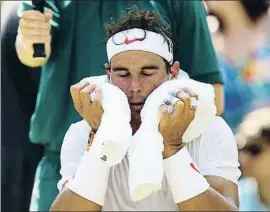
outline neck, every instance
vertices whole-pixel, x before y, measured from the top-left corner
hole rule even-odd
[[[258,187],[259,195],[261,200],[266,206],[270,208],[270,183],[269,179],[266,179],[260,182],[258,180]]]
[[[132,132],[133,135],[136,133],[139,128],[141,124],[141,120],[132,119],[130,123],[131,124]]]

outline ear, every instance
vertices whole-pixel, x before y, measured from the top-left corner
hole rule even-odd
[[[180,63],[177,61],[175,61],[173,65],[171,67],[171,77],[172,79],[176,79],[178,76],[180,68]]]
[[[104,69],[105,69],[108,80],[109,82],[110,80],[110,72],[111,74],[110,69],[110,65],[107,63],[104,64]]]

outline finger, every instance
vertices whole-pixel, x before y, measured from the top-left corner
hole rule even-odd
[[[52,24],[48,23],[38,20],[32,20],[20,19],[19,24],[20,27],[23,28],[35,28],[46,29],[50,31],[51,27],[51,25]]]
[[[40,12],[36,10],[28,10],[30,11],[25,11],[22,16],[23,19],[34,20],[46,21],[46,19],[45,15]]]
[[[82,108],[82,103],[80,97],[80,93],[79,93],[81,89],[87,85],[89,84],[86,82],[80,82],[82,83],[78,83],[71,86],[70,89],[71,96],[75,107],[77,110],[81,110]]]
[[[167,128],[168,126],[169,128],[170,120],[171,118],[167,108],[167,106],[163,105],[160,108],[160,114],[161,112],[160,119],[159,129],[163,130]]]
[[[47,37],[45,36],[50,36],[50,31],[48,29],[36,28],[27,28],[23,27],[22,26],[21,31],[24,36],[42,36]]]
[[[197,101],[196,97],[190,97],[190,109],[196,110],[198,105],[198,99]]]
[[[171,105],[173,106],[179,102],[180,101],[182,101],[178,98],[173,96],[171,96],[170,101]]]
[[[102,92],[100,88],[96,88],[94,92],[94,96],[93,94],[91,101],[92,99],[93,104],[99,104],[100,106],[102,99]]]
[[[184,102],[180,100],[180,101],[177,102],[174,106],[174,111],[172,115],[172,121],[175,121],[181,119],[182,116],[183,118],[184,110]]]
[[[51,10],[46,8],[44,12],[45,17],[47,22],[51,20],[53,16],[53,14]]]
[[[38,35],[25,35],[21,33],[20,34],[22,35],[20,35],[23,42],[29,45],[29,44],[38,43],[49,43],[51,41],[51,37],[50,35],[46,36]]]
[[[198,94],[192,89],[188,87],[183,88],[181,89],[191,97],[196,97],[194,98],[198,99]]]
[[[90,94],[95,90],[96,86],[97,85],[93,85],[89,84],[86,86],[82,89],[81,89],[80,93],[80,97],[83,107],[91,104]]]
[[[195,117],[196,110],[197,109],[193,108],[189,110],[189,119],[192,121]]]
[[[178,94],[178,98],[179,98],[183,101],[184,105],[184,114],[188,114],[188,112],[190,108],[190,96],[186,93],[184,91],[180,91]]]

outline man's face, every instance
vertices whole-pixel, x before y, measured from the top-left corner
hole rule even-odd
[[[111,64],[110,71],[107,72],[109,78],[112,84],[116,85],[118,87],[127,95],[133,119],[138,119],[140,116],[140,112],[143,107],[145,101],[151,92],[165,81],[171,78],[166,69],[166,65],[163,59],[159,56],[152,53],[141,51],[127,51],[114,56],[111,60]]]
[[[269,163],[270,159],[270,146],[266,142],[259,140],[250,140],[245,146],[239,153],[239,159],[241,166],[242,171],[244,176],[247,176],[252,177],[258,180],[258,181],[262,181],[266,179],[269,179],[270,175]]]

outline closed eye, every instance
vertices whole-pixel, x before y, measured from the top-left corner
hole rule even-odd
[[[125,74],[120,74],[119,76],[122,78],[128,77],[130,74],[131,73],[127,73]]]
[[[143,72],[141,73],[145,76],[151,76],[155,73],[147,73]]]
[[[155,74],[159,69],[159,66],[151,65],[147,66],[142,67],[142,74],[145,76],[151,76]]]

